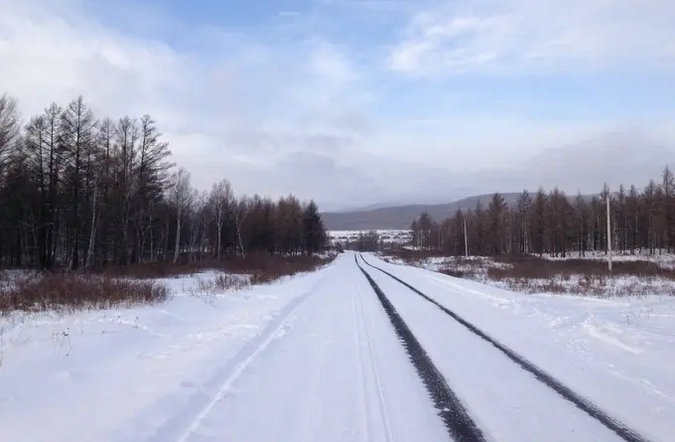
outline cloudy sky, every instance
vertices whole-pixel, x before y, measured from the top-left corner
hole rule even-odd
[[[99,116],[153,115],[170,143],[176,162],[191,171],[194,185],[204,189],[226,176],[239,194],[288,194],[315,199],[326,210],[395,202],[446,202],[472,194],[558,186],[569,193],[598,191],[603,182],[643,185],[667,164],[675,164],[675,3],[671,0],[455,0],[163,0],[0,0],[0,90],[17,98],[24,118],[39,112],[51,102],[65,103],[81,93]]]

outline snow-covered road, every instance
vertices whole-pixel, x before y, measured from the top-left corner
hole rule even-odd
[[[344,253],[322,270],[251,289],[213,297],[193,296],[189,289],[207,274],[166,281],[177,295],[163,305],[59,315],[46,314],[0,319],[0,441],[144,440],[227,441],[421,441],[449,440],[448,431],[426,387],[371,285],[356,265],[353,253]],[[675,423],[675,299],[653,297],[636,300],[597,300],[565,296],[522,295],[412,267],[388,264],[372,255],[365,255],[367,261],[391,272],[494,337],[639,434],[653,440],[672,440]],[[379,271],[364,265],[487,439],[503,441],[544,440],[620,440],[617,434],[564,398],[422,297]],[[622,324],[628,311],[633,322]],[[634,315],[648,307],[650,314]]]

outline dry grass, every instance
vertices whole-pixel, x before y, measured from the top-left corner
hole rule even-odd
[[[655,294],[675,296],[675,270],[669,267],[664,267],[653,261],[642,260],[614,262],[612,275],[608,272],[607,262],[595,259],[548,260],[533,256],[461,257],[443,257],[438,254],[402,250],[390,255],[409,264],[428,268],[455,277],[470,279],[525,293],[561,293],[578,294],[602,297],[611,296],[629,296]]]
[[[388,249],[384,253],[388,256],[397,258],[408,264],[413,265],[423,260],[433,257],[444,256],[434,251],[416,250],[412,250],[405,248],[397,247]]]
[[[589,278],[601,276],[606,277],[610,276],[607,265],[604,261],[576,259],[554,261],[528,256],[505,256],[493,258],[497,262],[508,264],[507,266],[494,267],[488,268],[487,274],[490,279],[497,280],[508,278],[545,279],[556,277],[567,277],[578,275]],[[675,270],[662,268],[652,261],[620,261],[614,263],[612,275],[617,276],[657,277],[671,280],[675,280]]]
[[[245,258],[241,257],[229,257],[219,261],[204,261],[197,263],[164,263],[142,264],[123,267],[108,267],[95,274],[63,273],[53,273],[39,274],[35,272],[28,272],[23,276],[10,278],[6,272],[0,272],[0,313],[16,311],[72,310],[90,308],[106,308],[121,304],[125,305],[160,302],[167,298],[168,291],[164,284],[146,280],[191,274],[208,269],[222,270],[228,273],[218,276],[212,280],[200,282],[197,290],[203,293],[217,293],[232,289],[241,289],[251,285],[268,283],[284,276],[313,270],[331,261],[335,257],[301,256],[284,256],[264,254],[251,254]]]
[[[126,266],[108,266],[96,271],[96,273],[107,276],[115,277],[141,279],[149,279],[174,277],[196,273],[205,269],[214,267],[212,261],[202,261],[197,263],[181,262],[176,263],[170,262],[162,262],[133,264]]]
[[[167,298],[168,292],[165,286],[147,281],[133,281],[100,276],[62,273],[55,273],[23,278],[18,280],[0,292],[0,312],[4,313],[17,311],[73,310],[91,308],[108,308],[120,304],[125,305],[160,302]]]
[[[273,255],[262,253],[249,255],[245,258],[239,257],[233,257],[226,259],[222,265],[227,272],[251,274],[251,284],[260,284],[270,282],[284,276],[289,276],[298,273],[312,271],[330,262],[334,258],[325,258],[317,256],[295,255],[296,256]]]
[[[145,279],[175,277],[192,274],[210,269],[221,270],[231,273],[241,273],[254,275],[254,279],[266,282],[271,281],[285,275],[292,275],[299,272],[311,271],[331,261],[335,257],[325,258],[314,255],[310,256],[304,255],[274,255],[267,253],[253,253],[245,257],[237,256],[228,256],[221,260],[207,259],[192,263],[186,262],[162,262],[142,264],[137,264],[126,266],[110,266],[100,270],[100,274],[117,277]]]
[[[243,277],[246,275],[242,275],[222,274],[224,275],[219,275],[212,279],[204,280],[199,280],[196,293],[209,294],[215,294],[224,292],[230,290],[240,290],[250,286],[251,284],[250,278]]]
[[[312,271],[330,262],[335,257],[324,258],[316,256],[306,256],[302,255],[292,256],[284,256],[265,254],[253,254],[246,257],[231,257],[220,263],[218,267],[231,274],[220,275],[210,281],[199,281],[198,292],[210,294],[221,293],[230,289],[237,290],[253,285],[267,284],[284,276],[290,276],[302,272]]]

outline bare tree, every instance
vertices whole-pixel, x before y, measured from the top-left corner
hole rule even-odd
[[[61,127],[62,131],[61,142],[62,147],[66,153],[67,174],[72,190],[71,211],[70,215],[71,219],[72,251],[71,266],[74,270],[79,267],[80,221],[80,201],[83,182],[83,160],[88,154],[88,150],[92,148],[94,133],[96,122],[92,113],[81,96],[71,102],[61,116]]]
[[[10,154],[10,150],[13,146],[13,144],[19,135],[19,117],[15,99],[4,94],[0,98],[0,180],[2,178],[6,164]]]
[[[233,210],[232,206],[233,204],[234,198],[229,181],[225,179],[213,185],[209,198],[209,201],[213,209],[215,220],[216,234],[215,251],[215,255],[219,260],[222,255],[222,234],[224,226],[225,217],[228,211]]]
[[[176,223],[175,244],[173,260],[175,264],[178,260],[180,251],[182,222],[184,213],[189,207],[191,199],[190,178],[190,174],[185,169],[181,168],[171,176],[171,180],[170,201],[174,207],[176,215]]]

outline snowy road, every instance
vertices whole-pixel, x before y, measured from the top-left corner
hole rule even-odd
[[[432,391],[409,342],[404,341],[370,283],[355,262],[355,254],[346,252],[322,270],[264,286],[207,299],[187,293],[198,277],[167,281],[178,295],[163,305],[58,316],[47,314],[13,320],[1,319],[3,363],[0,367],[0,441],[82,440],[143,441],[447,441],[453,432],[446,419],[453,410],[437,408],[444,392]],[[659,312],[621,326],[623,315],[635,306],[622,300],[602,301],[570,297],[525,296],[407,266],[388,264],[370,254],[364,259],[397,276],[505,345],[640,436],[650,440],[672,440],[675,418],[675,301],[652,298],[639,303],[658,308]],[[499,441],[622,440],[617,433],[551,389],[500,351],[447,315],[444,311],[386,274],[361,264],[412,334],[425,356],[485,439]]]
[[[327,270],[308,298],[295,308],[271,335],[273,341],[265,341],[246,362],[251,367],[233,373],[219,389],[216,399],[205,404],[182,435],[181,440],[313,441],[324,440],[365,441],[420,440],[444,440],[446,432],[436,414],[422,384],[408,360],[370,286],[358,271],[353,261],[342,255],[335,265]],[[160,434],[157,440],[167,440],[172,434]]]
[[[532,440],[566,441],[576,440],[582,435],[594,440],[622,440],[619,436],[600,422],[542,383],[532,373],[528,372],[458,321],[452,319],[436,305],[413,295],[410,289],[387,275],[371,270],[371,275],[421,342],[442,374],[462,399],[469,412],[490,440],[522,440],[525,436]]]

